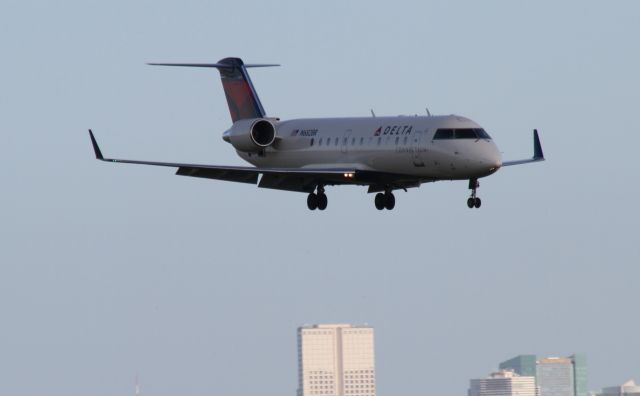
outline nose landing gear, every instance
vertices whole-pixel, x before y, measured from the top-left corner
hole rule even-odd
[[[387,209],[388,210],[392,210],[395,206],[395,197],[391,191],[387,191],[384,193],[377,193],[375,197],[375,207],[379,210]]]
[[[481,200],[480,198],[476,196],[476,192],[477,188],[479,188],[480,185],[477,179],[470,179],[469,182],[469,189],[471,189],[472,190],[471,197],[468,198],[467,202],[467,206],[470,208],[480,208],[481,206]]]
[[[307,205],[310,210],[320,209],[321,211],[326,209],[328,204],[328,199],[325,193],[324,186],[318,185],[317,189],[317,193],[310,193],[307,198]]]

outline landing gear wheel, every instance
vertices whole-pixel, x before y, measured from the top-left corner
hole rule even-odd
[[[467,206],[470,208],[480,208],[481,204],[481,199],[476,196],[477,192],[477,189],[480,185],[477,179],[470,179],[469,182],[469,189],[472,191],[471,196],[467,201]]]
[[[387,210],[392,210],[395,206],[395,197],[392,192],[391,194],[390,192],[384,195],[385,199],[385,205],[384,205]]]
[[[310,210],[314,210],[318,208],[319,206],[318,197],[316,194],[312,193],[311,192],[308,196],[307,201],[307,205]]]
[[[317,208],[320,210],[325,210],[328,204],[328,200],[327,196],[323,193],[317,195]]]
[[[382,210],[384,209],[386,205],[385,204],[386,202],[385,195],[381,193],[377,193],[375,197],[375,206],[378,210]]]

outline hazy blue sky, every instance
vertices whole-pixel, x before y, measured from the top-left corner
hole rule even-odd
[[[352,1],[239,1],[48,1],[4,0],[0,6],[0,182],[0,395],[130,395],[138,372],[145,395],[293,396],[297,387],[295,327],[306,323],[329,322],[369,323],[376,328],[378,395],[465,395],[469,378],[484,376],[515,354],[564,355],[582,351],[588,355],[591,390],[640,377],[638,287],[640,257],[639,206],[640,6],[638,1]],[[283,117],[368,115],[371,107],[380,115],[421,113],[427,105],[433,113],[465,115],[480,123],[494,138],[508,160],[531,155],[531,128],[539,128],[548,162],[506,169],[481,182],[482,210],[468,210],[466,182],[442,182],[398,193],[396,210],[378,212],[363,187],[328,188],[329,208],[324,212],[308,212],[303,194],[258,189],[253,186],[173,176],[172,169],[95,162],[86,129],[93,128],[106,154],[123,158],[243,165],[230,146],[220,139],[231,121],[216,71],[145,67],[146,61],[212,61],[238,55],[248,62],[280,62],[281,68],[252,70],[253,80],[269,115]]]

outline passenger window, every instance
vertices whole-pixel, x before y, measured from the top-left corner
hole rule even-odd
[[[323,140],[323,138],[320,138],[319,141],[319,146],[322,146]]]
[[[364,140],[364,139],[362,136],[360,140],[360,144],[362,147]]]
[[[353,146],[355,144],[355,140],[357,140],[354,138],[356,137],[352,138],[351,145]]]
[[[476,139],[478,138],[476,134],[474,129],[456,129],[455,132],[455,139]]]
[[[434,135],[433,140],[438,140],[453,139],[453,129],[438,129]]]
[[[313,146],[314,144],[314,138],[311,138],[310,142],[310,146]]]
[[[348,138],[346,137],[344,137],[343,140],[343,145],[346,145],[347,143]]]
[[[396,137],[395,141],[395,145],[398,145],[399,141],[400,138],[398,137]]]
[[[338,146],[339,142],[339,138],[337,136],[335,139],[335,146]]]

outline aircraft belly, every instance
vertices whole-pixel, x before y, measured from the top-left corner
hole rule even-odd
[[[384,151],[368,150],[344,153],[337,151],[320,152],[316,151],[304,150],[305,151],[272,152],[262,156],[241,153],[241,157],[256,167],[279,168],[298,168],[323,166],[330,167],[350,166],[361,167],[361,169],[388,173],[409,175],[429,179],[464,179],[481,176],[478,172],[474,163],[463,155],[437,150],[429,150],[423,153],[421,163],[417,166],[412,156],[406,153],[400,153]]]
[[[257,167],[274,168],[280,168],[331,167],[354,166],[363,170],[375,171],[387,173],[411,175],[422,178],[434,178],[435,172],[431,165],[419,167],[414,166],[412,159],[409,155],[401,153],[390,153],[385,151],[367,150],[344,153],[338,151],[316,152],[304,150],[306,151],[273,152],[262,156],[253,155],[249,156],[245,153],[240,153],[241,157]]]

